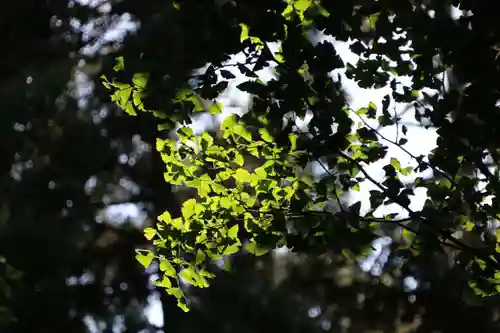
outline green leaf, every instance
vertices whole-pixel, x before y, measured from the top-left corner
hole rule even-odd
[[[212,136],[208,133],[207,132],[203,132],[201,138],[201,143],[202,149],[206,151],[209,148],[213,146],[214,140]]]
[[[202,276],[209,278],[214,278],[215,276],[214,274],[202,269],[201,269],[199,273]]]
[[[235,202],[233,198],[231,197],[225,196],[220,198],[220,203],[221,207],[225,208],[227,209],[232,207],[234,202]]]
[[[238,124],[233,127],[233,132],[243,138],[248,142],[252,142],[252,137],[250,132],[241,124]]]
[[[401,169],[400,161],[395,158],[391,158],[390,163],[394,168],[397,172],[398,171]]]
[[[137,73],[133,75],[132,81],[136,87],[144,89],[146,87],[147,79],[147,74],[143,73]]]
[[[185,101],[188,100],[194,96],[194,93],[192,89],[188,89],[184,88],[185,89],[180,89],[177,93],[175,97],[175,100],[181,101]]]
[[[356,113],[361,116],[362,115],[364,115],[368,113],[368,108],[364,107],[362,108],[360,108],[356,110]]]
[[[177,298],[178,299],[182,299],[183,295],[182,290],[179,288],[170,288],[166,290],[168,294],[173,296]]]
[[[220,126],[221,131],[228,131],[232,132],[233,128],[237,125],[237,119],[236,115],[232,114],[225,118],[221,124],[221,128]]]
[[[141,93],[138,91],[133,91],[133,105],[138,109],[142,111],[145,111],[141,97]]]
[[[240,244],[238,243],[236,243],[226,247],[223,253],[225,256],[231,255],[238,252],[240,248]]]
[[[240,168],[236,170],[233,176],[235,180],[242,183],[246,183],[250,182],[252,178],[250,173],[246,170],[242,168]]]
[[[183,203],[182,209],[182,215],[185,220],[186,220],[190,219],[194,214],[195,216],[195,210],[197,203],[195,199],[189,199]]]
[[[158,218],[158,220],[167,224],[171,223],[172,219],[170,213],[167,211],[163,212]]]
[[[296,10],[300,12],[303,12],[312,5],[312,0],[294,0],[293,2],[293,6],[295,9]]]
[[[107,89],[111,89],[111,84],[105,75],[101,75],[100,78],[102,79],[102,83]]]
[[[150,251],[141,251],[136,254],[136,258],[139,263],[147,269],[151,264],[154,257],[153,253]],[[143,253],[146,252],[145,254]]]
[[[172,287],[172,284],[168,276],[164,275],[162,279],[155,282],[155,285],[161,287],[168,289]]]
[[[258,247],[257,243],[251,242],[245,245],[245,249],[250,253],[256,256],[260,256],[265,254],[269,251],[262,248]]]
[[[242,154],[236,151],[235,154],[234,162],[239,166],[243,166],[244,164],[244,158]]]
[[[228,231],[228,237],[232,239],[237,239],[238,235],[239,226],[237,225],[233,225]]]
[[[183,218],[181,217],[171,220],[170,224],[176,229],[183,231],[185,230],[185,227],[183,222]]]
[[[254,170],[254,171],[257,176],[263,179],[267,177],[267,173],[265,169],[263,167],[259,167]]]
[[[180,272],[179,276],[188,283],[194,286],[196,286],[197,285],[195,277],[196,275],[195,271],[190,267],[188,268],[186,268]]]
[[[116,61],[115,66],[114,64],[113,70],[117,72],[120,71],[124,70],[124,58],[120,56],[115,59]]]
[[[217,194],[222,194],[226,192],[226,188],[218,183],[217,183],[214,182],[209,185],[211,186],[213,191]]]
[[[405,168],[400,169],[401,174],[406,176],[407,175],[411,174],[413,170],[413,167],[410,166]]]
[[[144,229],[144,234],[146,239],[151,240],[156,236],[157,232],[154,228],[149,227]]]
[[[192,129],[193,128],[188,127],[184,126],[186,127],[181,127],[177,132],[179,136],[184,136],[189,139],[194,137],[194,133]]]
[[[223,104],[218,102],[214,102],[210,107],[207,112],[214,115],[222,113],[223,108]]]
[[[289,138],[291,145],[290,151],[292,152],[296,150],[297,148],[297,135],[295,134],[289,134]]]
[[[203,112],[205,111],[205,107],[202,101],[198,96],[194,95],[193,96],[189,98],[189,101],[193,103],[194,106],[193,111],[196,112]],[[218,113],[213,113],[216,114]]]
[[[134,107],[132,103],[128,102],[126,106],[125,111],[126,113],[132,116],[136,116],[137,114]]]
[[[274,140],[274,139],[270,134],[267,129],[263,128],[260,128],[262,129],[259,129],[259,133],[262,139],[267,142],[273,142]]]
[[[197,265],[201,264],[205,262],[206,256],[204,252],[202,250],[198,249],[196,253],[196,263]]]
[[[376,103],[370,102],[368,106],[368,108],[376,111],[377,110],[377,106],[374,104]]]
[[[410,231],[405,228],[403,228],[401,234],[403,239],[409,244],[411,244],[413,241],[415,235]]]
[[[190,310],[187,305],[188,304],[186,304],[183,302],[179,302],[178,301],[177,306],[185,312],[189,312]]]
[[[242,23],[240,23],[241,31],[240,38],[240,42],[242,42],[249,38],[249,29],[247,25]]]
[[[121,90],[117,92],[117,93],[119,97],[119,104],[122,109],[126,109],[127,105],[129,102],[132,91],[132,89],[129,85],[128,87]],[[135,115],[135,111],[132,111],[131,115]],[[129,110],[124,110],[127,112],[129,112]]]
[[[162,259],[160,262],[160,270],[163,271],[166,276],[175,277],[177,276],[177,273],[175,269],[172,265],[169,260],[165,259]]]

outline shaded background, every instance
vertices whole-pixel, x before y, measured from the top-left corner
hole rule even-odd
[[[10,266],[23,274],[3,273],[1,332],[23,333],[90,332],[249,332],[498,332],[498,304],[495,298],[478,305],[466,304],[456,289],[452,271],[445,271],[432,289],[407,290],[401,275],[380,273],[375,275],[342,257],[332,254],[301,256],[279,253],[258,258],[241,255],[232,259],[232,274],[221,273],[208,290],[190,290],[193,310],[186,315],[178,309],[175,300],[158,292],[153,285],[154,271],[146,272],[135,261],[134,248],[148,246],[140,230],[166,209],[176,210],[180,199],[162,179],[163,164],[151,148],[157,135],[156,119],[146,114],[135,117],[126,116],[111,103],[99,79],[100,74],[110,74],[116,56],[124,55],[126,59],[139,59],[138,54],[145,51],[146,58],[137,63],[131,62],[130,69],[164,66],[179,82],[208,60],[222,57],[222,52],[207,46],[217,39],[217,26],[207,33],[203,9],[192,15],[192,22],[179,22],[170,18],[171,4],[167,1],[108,1],[26,0],[9,2],[0,13],[0,32],[3,46],[0,55],[0,252]],[[429,269],[425,261],[412,266],[414,273]],[[238,47],[237,43],[225,45],[224,52],[230,53]],[[161,106],[162,90],[152,97]]]

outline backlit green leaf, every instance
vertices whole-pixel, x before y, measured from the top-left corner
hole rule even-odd
[[[232,239],[236,239],[238,237],[238,233],[239,227],[238,225],[233,225],[228,231],[228,237]]]
[[[242,183],[249,182],[250,182],[252,178],[249,172],[246,170],[242,168],[240,168],[236,170],[233,177],[239,182],[244,182]]]
[[[132,81],[136,87],[141,88],[143,88],[142,89],[146,87],[147,79],[147,74],[143,73],[135,73],[132,79]]]
[[[160,262],[160,270],[163,271],[166,276],[172,277],[176,277],[177,275],[175,268],[172,265],[167,259],[162,259]]]
[[[182,210],[182,214],[184,219],[188,220],[190,218],[195,214],[195,210],[197,203],[195,199],[189,199],[183,203]]]
[[[268,129],[262,128],[260,130],[259,128],[259,133],[262,139],[267,142],[273,142],[274,139],[273,138],[267,130]]]
[[[154,228],[149,227],[145,229],[144,230],[144,234],[146,239],[150,240],[154,238],[156,236],[157,232]]]
[[[136,254],[136,258],[138,262],[146,268],[148,268],[151,264],[154,257],[153,253],[150,251],[141,251]]]

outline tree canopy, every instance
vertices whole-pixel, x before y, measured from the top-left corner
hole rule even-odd
[[[183,202],[181,211],[161,213],[155,226],[144,229],[156,250],[137,250],[137,260],[147,268],[157,258],[163,275],[157,283],[178,299],[180,308],[190,309],[182,282],[205,288],[214,276],[211,262],[245,251],[257,255],[283,245],[295,252],[312,254],[337,253],[355,261],[366,257],[378,237],[391,237],[390,248],[383,270],[390,273],[402,288],[404,277],[415,276],[422,292],[452,276],[460,299],[477,303],[475,295],[492,297],[498,293],[500,258],[497,228],[499,175],[498,116],[498,33],[495,2],[463,1],[314,1],[310,0],[230,1],[205,2],[181,0],[169,3],[156,22],[149,23],[151,29],[163,24],[176,25],[164,37],[166,44],[133,49],[117,59],[115,74],[104,77],[104,85],[112,91],[112,99],[131,116],[151,111],[160,121],[156,148],[166,165],[164,177],[169,184],[197,189],[195,196]],[[216,100],[236,77],[228,68],[235,68],[246,79],[236,87],[251,96],[251,105],[244,115],[229,114],[222,123],[219,132],[196,134],[187,126],[198,111],[219,114],[226,108]],[[344,82],[350,79],[363,89],[391,89],[383,99],[355,109],[350,106],[356,97],[346,94]],[[414,126],[420,126],[437,135],[436,148],[419,156],[406,148]],[[345,196],[369,187],[369,200],[346,204]],[[344,61],[336,48],[343,42],[356,57],[354,62]],[[405,163],[387,154],[391,146],[401,150],[408,158]],[[421,208],[411,205],[417,191],[427,198]],[[395,138],[384,135],[384,128],[396,128]],[[306,171],[311,164],[322,170],[321,174]],[[383,174],[371,172],[370,165],[378,165]],[[405,115],[411,112],[413,117],[411,127]],[[240,54],[243,60],[232,61],[233,54]],[[270,80],[262,76],[266,69],[272,74]],[[175,128],[175,136],[167,136]]]
[[[5,3],[0,12],[2,42],[0,90],[0,331],[11,333],[79,332],[84,333],[139,333],[212,331],[217,333],[289,331],[296,332],[498,332],[499,304],[496,294],[496,174],[495,135],[497,39],[494,2],[396,1],[243,1],[29,0]],[[200,118],[221,123],[200,132]],[[135,211],[138,218],[119,218],[124,210]],[[102,73],[110,82],[111,92],[102,83]],[[407,194],[413,214],[404,210]],[[191,213],[189,231],[183,218]],[[385,188],[379,189],[363,172]],[[286,244],[290,250],[271,250]]]

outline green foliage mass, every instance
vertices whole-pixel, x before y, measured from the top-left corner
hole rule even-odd
[[[169,73],[160,85],[158,72],[137,72],[129,84],[103,79],[115,102],[130,115],[150,111],[162,121],[158,129],[170,131],[179,126],[174,138],[157,140],[157,149],[165,164],[164,179],[171,184],[196,189],[197,196],[184,202],[179,216],[163,213],[155,227],[145,229],[145,236],[155,245],[155,251],[138,250],[136,259],[147,268],[157,258],[163,276],[157,283],[178,299],[180,308],[188,309],[181,281],[204,288],[213,277],[209,263],[243,251],[258,255],[280,246],[304,253],[338,252],[352,259],[360,259],[368,253],[375,238],[384,235],[392,236],[390,270],[405,272],[416,262],[428,261],[435,270],[423,273],[418,277],[423,283],[439,278],[439,265],[454,269],[456,279],[463,282],[464,298],[471,290],[479,296],[498,294],[500,278],[500,251],[495,224],[500,213],[498,196],[499,182],[497,125],[499,92],[492,80],[498,73],[497,55],[493,51],[499,35],[488,5],[462,1],[352,1],[341,4],[332,1],[276,0],[263,2],[229,1],[207,5],[187,0],[174,3],[171,16],[180,20],[204,8],[212,14],[209,21],[215,28],[207,34],[226,28],[228,32],[214,48],[219,54],[207,52],[205,61],[209,64],[200,74],[194,74],[199,84],[189,84],[188,78]],[[235,77],[226,67],[236,67],[247,80],[236,87],[252,96],[252,107],[241,117],[230,115],[222,122],[219,133],[195,135],[188,125],[195,112],[218,114],[225,107],[215,100]],[[437,147],[426,156],[416,156],[406,148],[408,129],[396,112],[395,103],[406,103],[420,125],[437,129]],[[391,87],[378,108],[375,102],[354,111],[343,89],[341,77],[331,73],[341,69],[362,88]],[[348,44],[359,58],[356,64],[344,63],[331,41],[313,41],[311,35],[320,31]],[[404,165],[394,157],[381,167],[385,175],[380,180],[367,170],[368,164],[385,163],[388,147],[395,146],[414,160],[412,165]],[[359,189],[362,183],[371,183],[369,202],[357,202],[347,207],[341,197]],[[419,187],[427,191],[427,200],[421,209],[410,208],[411,198]],[[314,163],[325,171],[321,177],[305,174],[303,169]],[[398,137],[394,140],[383,135],[380,130],[388,126],[398,127]],[[228,64],[229,53],[244,53],[245,61]],[[159,87],[165,88],[163,105],[151,98]],[[376,211],[393,204],[399,208],[382,216]],[[125,71],[127,58],[119,58],[114,70]],[[267,68],[273,72],[273,79],[264,80],[260,71]],[[459,18],[452,17],[452,5],[466,12]],[[473,61],[462,54],[469,47],[477,53]],[[305,130],[297,124],[307,116],[311,117]],[[430,179],[414,175],[432,170]],[[332,211],[324,208],[332,202],[338,207]],[[402,83],[405,77],[411,77],[411,83]],[[276,52],[272,50],[272,43],[279,45]],[[412,175],[412,182],[402,181]]]

